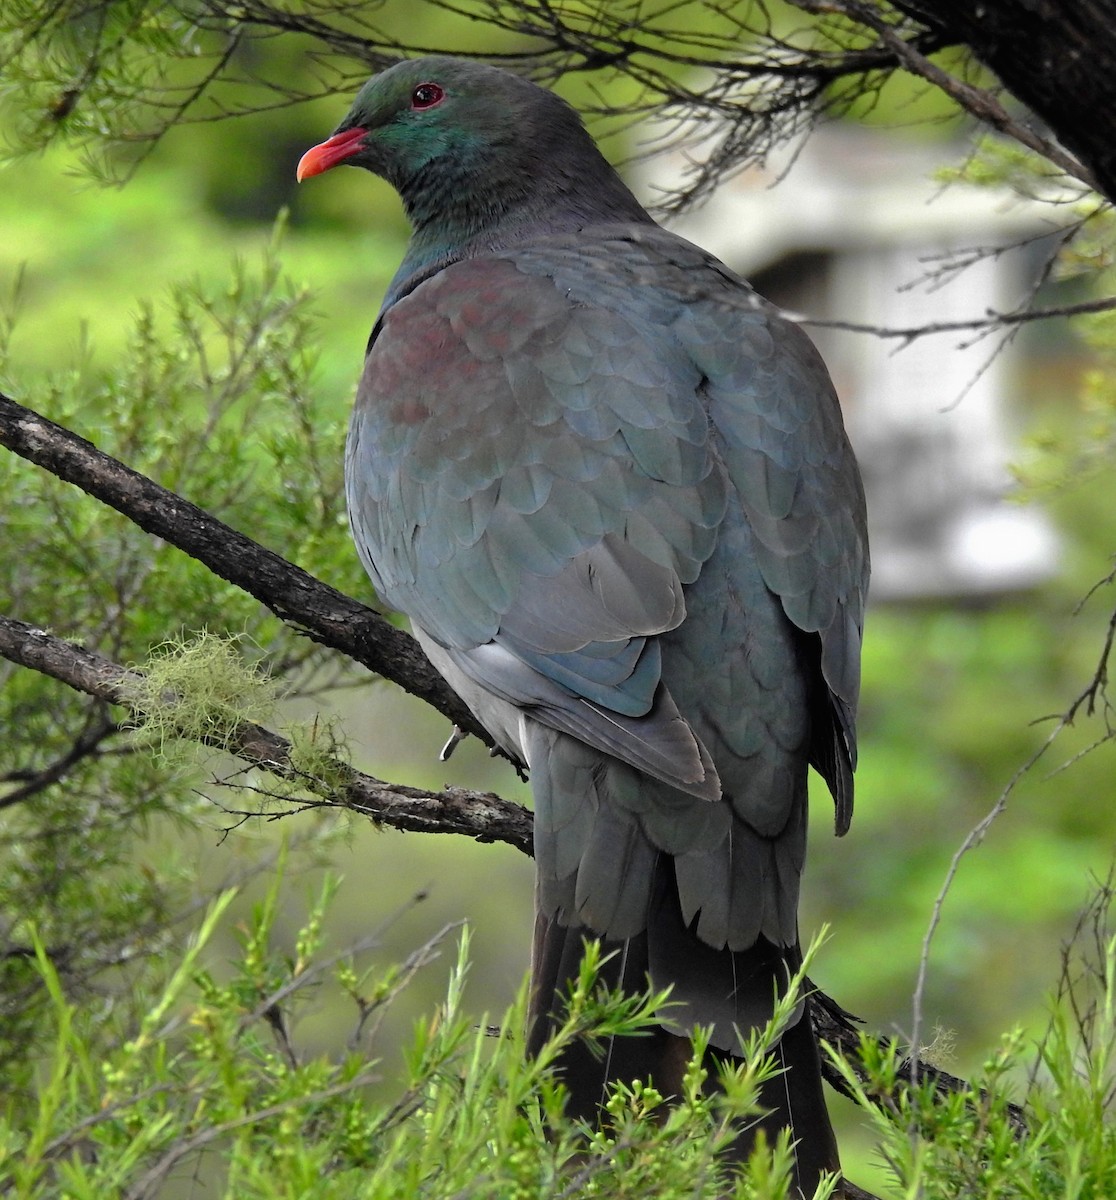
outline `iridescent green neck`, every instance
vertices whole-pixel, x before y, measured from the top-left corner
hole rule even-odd
[[[616,222],[652,223],[650,218],[616,174],[601,160],[607,171],[589,187],[570,187],[569,177],[558,177],[542,183],[536,178],[528,191],[488,187],[481,195],[463,188],[438,202],[427,188],[422,193],[429,206],[411,204],[405,192],[404,199],[413,230],[405,255],[384,299],[385,310],[425,277],[454,262],[555,234],[574,232],[588,225]]]
[[[414,286],[414,282],[461,258],[463,241],[456,232],[445,230],[439,237],[432,232],[425,236],[413,235],[408,245],[406,253],[390,284],[382,305],[384,311]]]
[[[521,114],[514,125],[489,123],[490,133],[484,138],[454,130],[452,152],[427,152],[420,155],[413,144],[396,156],[385,174],[402,197],[413,235],[384,305],[392,304],[421,278],[453,262],[553,234],[572,232],[591,224],[611,222],[650,222],[647,214],[574,117],[564,105],[556,108],[547,122],[544,115],[531,120]],[[515,135],[500,130],[509,126]]]

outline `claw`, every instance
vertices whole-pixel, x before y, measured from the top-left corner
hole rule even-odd
[[[449,759],[457,747],[468,735],[465,731],[455,725],[450,736],[441,750],[439,754],[439,761],[445,762]]]

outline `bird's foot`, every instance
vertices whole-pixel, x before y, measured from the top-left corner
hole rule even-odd
[[[448,761],[460,743],[468,737],[467,732],[455,725],[450,736],[442,748],[439,754],[439,760],[443,762]]]

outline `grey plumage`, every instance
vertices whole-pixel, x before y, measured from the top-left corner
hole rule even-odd
[[[868,566],[862,488],[827,372],[809,340],[720,262],[651,222],[556,98],[493,69],[435,58],[401,65],[364,88],[338,135],[347,160],[380,172],[399,186],[416,232],[370,342],[345,456],[349,512],[359,554],[381,597],[407,614],[431,659],[507,750],[529,766],[536,806],[536,1037],[586,934],[622,947],[622,972],[647,973],[679,1001],[650,1069],[675,1073],[680,1056],[671,1039],[697,1024],[713,1026],[712,1045],[732,1054],[741,1031],[764,1021],[798,961],[797,901],[805,853],[807,764],[819,769],[834,795],[839,833],[851,820],[860,641]],[[800,1121],[816,1128],[816,1149],[800,1154],[800,1186],[837,1160],[816,1079],[818,1058],[806,1023],[785,1043],[799,1055]],[[328,142],[306,155],[307,174],[332,165]],[[639,1054],[625,1050],[617,1061],[639,1070]]]

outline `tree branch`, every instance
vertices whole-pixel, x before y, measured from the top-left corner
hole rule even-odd
[[[986,89],[974,87],[941,68],[905,38],[900,36],[878,8],[861,0],[791,0],[796,6],[813,13],[840,11],[875,33],[905,70],[928,81],[952,99],[963,109],[983,123],[1011,138],[1048,160],[1068,175],[1079,180],[1092,190],[1101,190],[1097,180],[1085,166],[1055,142],[1041,135],[1012,117],[995,96]]]
[[[329,764],[330,780],[344,780],[340,789],[300,770],[292,760],[290,741],[253,722],[242,722],[220,734],[202,739],[204,743],[235,755],[250,766],[268,772],[317,796],[316,803],[348,808],[381,824],[402,830],[457,833],[485,842],[504,842],[529,855],[532,851],[532,815],[526,808],[491,794],[455,788],[437,792],[390,784],[352,768],[338,760]],[[114,705],[125,707],[134,717],[142,718],[143,674],[22,621],[0,615],[0,656]]]
[[[90,442],[0,393],[0,445],[105,503],[149,533],[163,539],[260,601],[272,612],[320,644],[335,649],[414,694],[448,717],[455,725],[493,747],[493,739],[430,664],[414,639],[385,620],[379,613],[329,586],[211,515],[101,451]]]
[[[1062,168],[1070,153],[1087,168],[1086,174],[1075,174],[1112,200],[1116,200],[1116,139],[1113,135],[1112,75],[1116,58],[1116,43],[1112,35],[1116,13],[1114,0],[1026,0],[981,0],[892,0],[893,6],[945,38],[967,45],[978,59],[997,75],[1005,89],[1030,109],[1066,149],[1050,159]],[[1033,135],[1048,146],[1053,144],[1037,132]]]

